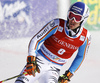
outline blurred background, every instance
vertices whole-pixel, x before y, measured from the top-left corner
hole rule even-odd
[[[67,19],[67,12],[70,5],[75,2],[80,1],[81,1],[87,4],[90,10],[90,15],[85,25],[84,25],[90,32],[92,37],[91,44],[89,51],[83,63],[79,69],[72,78],[70,83],[99,83],[100,73],[100,57],[99,53],[100,45],[99,47],[100,35],[99,37],[100,31],[100,0],[0,0],[0,81],[14,76],[20,74],[21,71],[26,63],[26,58],[28,54],[28,45],[30,40],[45,24],[51,20],[59,17],[60,18]],[[68,63],[63,66],[61,72],[62,75],[69,67],[74,58],[76,53],[71,57],[73,58],[69,59]],[[6,82],[4,83],[15,83],[13,82],[17,79],[13,79]],[[38,83],[37,81],[34,83]]]

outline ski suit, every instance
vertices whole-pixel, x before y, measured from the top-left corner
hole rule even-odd
[[[77,54],[71,65],[69,69],[70,72],[73,73],[79,68],[83,61],[88,51],[88,50],[90,43],[90,34],[88,30],[81,26],[80,31],[74,36],[73,37],[69,36],[69,30],[67,26],[67,21],[62,19],[54,19],[48,23],[32,38],[29,44],[29,46],[28,55],[32,55],[36,57],[37,57],[37,64],[38,64],[40,69],[40,73],[36,73],[36,75],[35,77],[27,75],[27,74],[22,76],[18,78],[17,79],[15,83],[35,83],[35,80],[38,80],[39,82],[40,83],[58,83],[58,78],[60,74],[60,70],[61,68],[73,54],[73,53],[77,51]],[[25,72],[25,66],[24,68],[21,73]],[[66,69],[67,71],[67,68]]]

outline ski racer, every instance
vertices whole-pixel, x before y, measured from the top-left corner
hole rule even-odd
[[[38,79],[39,83],[68,83],[73,75],[78,70],[84,59],[88,51],[89,46],[91,37],[89,31],[85,28],[83,26],[87,19],[89,15],[89,9],[87,5],[82,2],[77,2],[73,4],[72,4],[69,9],[68,11],[67,20],[61,19],[60,18],[54,19],[46,24],[31,40],[29,44],[28,55],[30,56],[27,56],[27,63],[21,73],[22,74],[25,72],[27,72],[27,74],[19,77],[16,79],[15,83],[35,83],[36,79],[37,81]],[[66,70],[64,74],[60,76],[60,71],[62,67],[66,62],[67,64],[68,59],[72,56],[75,51],[77,51],[76,57],[75,58],[72,63],[68,69],[66,67]]]

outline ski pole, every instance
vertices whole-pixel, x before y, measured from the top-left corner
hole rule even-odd
[[[25,73],[17,75],[7,79],[0,81],[0,83],[2,83],[9,80],[13,79],[17,77],[19,77],[28,73],[26,71]]]

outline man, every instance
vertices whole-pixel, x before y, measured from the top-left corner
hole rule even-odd
[[[90,43],[90,35],[87,29],[86,30],[83,26],[89,15],[89,10],[87,6],[83,3],[81,2],[77,2],[70,6],[68,13],[67,20],[68,21],[61,19],[55,19],[46,24],[31,40],[29,44],[29,49],[28,53],[29,55],[27,58],[27,63],[25,67],[21,73],[27,72],[27,74],[22,76],[18,78],[17,79],[15,83],[35,83],[35,79],[39,81],[39,83],[67,83],[71,80],[70,79],[78,69],[83,61],[88,50]],[[59,76],[60,74],[60,70],[61,68],[73,54],[77,49],[78,51],[78,52],[75,59],[74,60],[69,69],[66,69],[65,73],[63,75]]]

